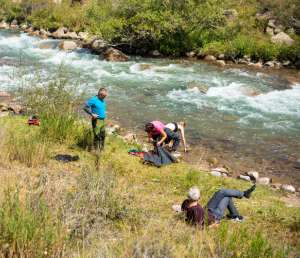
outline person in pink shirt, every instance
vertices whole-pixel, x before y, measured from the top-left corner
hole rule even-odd
[[[165,126],[162,122],[158,121],[153,121],[151,122],[146,124],[145,127],[145,131],[147,132],[149,141],[153,140],[154,141],[158,141],[157,144],[158,146],[162,145],[165,140],[167,139],[167,135],[164,130]]]

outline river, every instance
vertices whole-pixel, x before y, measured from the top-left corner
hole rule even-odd
[[[12,90],[21,86],[30,85],[30,80],[39,80],[41,84],[48,81],[55,72],[58,66],[63,65],[72,76],[74,84],[80,84],[79,90],[87,96],[94,94],[100,86],[106,86],[109,90],[109,115],[129,128],[136,130],[142,129],[145,122],[157,119],[167,122],[183,120],[187,121],[187,139],[193,148],[192,155],[185,157],[192,162],[198,163],[212,156],[220,160],[218,165],[226,165],[238,172],[245,172],[244,170],[255,169],[264,174],[271,174],[284,180],[300,185],[300,170],[293,167],[295,160],[300,158],[300,84],[294,83],[291,88],[286,79],[279,74],[265,73],[261,71],[253,71],[237,67],[232,67],[224,69],[202,62],[191,62],[182,60],[131,58],[129,62],[119,63],[107,62],[92,54],[87,50],[80,49],[72,52],[60,51],[57,46],[58,40],[45,40],[10,31],[0,31],[0,90]]]

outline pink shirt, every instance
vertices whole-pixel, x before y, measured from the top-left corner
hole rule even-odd
[[[151,122],[154,126],[155,130],[154,134],[161,134],[165,127],[165,126],[162,122],[158,121],[153,121]]]

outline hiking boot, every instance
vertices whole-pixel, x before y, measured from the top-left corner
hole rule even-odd
[[[255,190],[256,186],[255,183],[254,185],[245,191],[244,192],[244,197],[246,198],[250,198],[252,192]]]

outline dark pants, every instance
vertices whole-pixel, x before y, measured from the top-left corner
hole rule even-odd
[[[222,189],[218,191],[217,191],[209,201],[207,205],[208,210],[210,210],[216,218],[217,220],[221,220],[221,219],[224,215],[226,208],[229,210],[229,213],[232,217],[240,215],[239,214],[233,202],[232,198],[242,198],[244,194],[242,191],[236,190],[226,189]]]
[[[105,135],[106,137],[105,130],[105,121],[103,120],[98,119],[94,119],[93,121],[92,119],[92,125],[94,137],[94,148],[97,150],[103,150],[105,141]]]
[[[167,128],[164,129],[164,130],[167,135],[167,139],[165,141],[166,144],[170,143],[173,139],[172,151],[176,151],[178,149],[180,142],[180,137],[178,133],[177,132],[173,132],[171,129]]]

